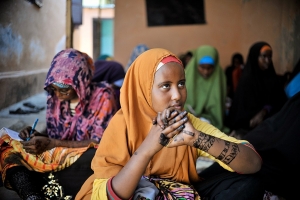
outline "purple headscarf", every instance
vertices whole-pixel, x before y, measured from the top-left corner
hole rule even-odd
[[[123,79],[124,79],[125,75],[125,72],[123,67],[120,63],[113,61],[112,61],[99,60],[94,63],[96,69],[94,74],[93,81],[97,82],[104,81],[108,82],[108,83],[112,84],[116,81]]]

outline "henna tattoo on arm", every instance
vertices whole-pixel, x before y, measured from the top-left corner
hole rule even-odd
[[[232,143],[232,148],[230,154],[223,159],[222,161],[226,164],[228,164],[226,165],[230,164],[233,159],[237,156],[238,152],[240,152],[239,149],[238,144]]]
[[[220,160],[222,160],[225,156],[229,149],[230,142],[226,141],[225,142],[225,146],[223,150],[219,156],[217,157],[216,158]]]
[[[240,152],[238,144],[229,142],[230,141],[223,141],[225,142],[225,146],[220,155],[215,158],[217,159],[228,165],[234,160],[239,152]],[[194,141],[193,145],[194,147],[206,152],[211,148],[214,143],[216,139],[215,137],[202,133],[204,132],[199,131],[199,135],[197,139]],[[192,135],[195,133],[184,130],[182,131],[185,133],[191,135]],[[229,152],[230,146],[231,148],[230,152]]]
[[[211,147],[214,143],[215,141],[215,137],[202,133],[204,132],[199,131],[199,135],[197,139],[194,141],[193,145],[194,147],[204,151],[207,152]]]
[[[225,141],[225,146],[223,150],[218,157],[215,158],[218,159],[224,163],[228,165],[229,164],[230,164],[232,160],[236,157],[239,151],[239,149],[238,144],[229,142],[230,141]],[[226,157],[226,153],[227,154],[230,147],[230,143],[231,145],[231,152]]]

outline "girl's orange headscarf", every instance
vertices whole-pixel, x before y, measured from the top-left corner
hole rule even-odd
[[[120,100],[121,104],[121,109],[115,115],[110,122],[105,132],[95,156],[92,162],[92,166],[95,178],[100,178],[104,179],[114,176],[123,168],[130,158],[146,137],[152,125],[152,120],[157,114],[152,108],[152,103],[151,94],[156,68],[161,60],[166,57],[171,55],[176,57],[174,54],[166,50],[157,48],[158,49],[151,49],[145,52],[138,57],[129,68],[126,74],[121,90]],[[195,163],[197,158],[196,149],[186,146],[182,146],[175,148],[163,148],[160,152],[155,155],[149,164],[145,172],[146,177],[152,175],[170,179],[181,182],[188,183],[198,180]]]

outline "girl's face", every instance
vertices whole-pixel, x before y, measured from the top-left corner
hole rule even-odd
[[[162,112],[165,108],[173,107],[178,110],[182,111],[186,100],[187,94],[185,83],[185,74],[183,66],[178,63],[174,62],[169,62],[161,67],[155,74],[153,86],[152,91],[152,103],[153,109],[157,112]]]
[[[210,64],[199,64],[197,70],[198,68],[198,73],[205,79],[209,78],[213,72],[214,70],[214,66]]]
[[[76,91],[71,87],[69,88],[60,88],[57,86],[53,84],[52,83],[49,87],[50,91],[51,89],[55,95],[60,101],[66,101],[76,99],[77,97]]]
[[[236,58],[235,57],[233,61],[234,67],[236,67],[237,68],[241,66],[242,63],[241,63],[240,59]]]
[[[260,69],[264,71],[264,70],[268,69],[272,62],[272,52],[271,50],[267,50],[262,52],[261,52],[258,58],[258,64]]]

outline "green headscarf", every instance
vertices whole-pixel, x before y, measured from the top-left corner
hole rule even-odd
[[[198,48],[194,53],[192,58],[185,68],[186,74],[186,86],[188,95],[186,100],[185,109],[193,114],[198,117],[203,117],[209,120],[211,123],[213,125],[222,131],[228,133],[229,129],[224,126],[225,107],[226,93],[226,79],[225,74],[219,63],[218,51],[214,47],[207,45],[203,45]],[[214,59],[215,64],[213,73],[206,80],[201,76],[197,69],[199,60],[204,56],[209,56]]]

